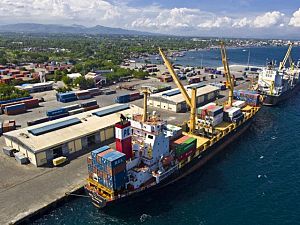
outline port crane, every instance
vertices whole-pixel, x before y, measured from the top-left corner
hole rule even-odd
[[[287,61],[288,59],[291,65],[292,68],[293,61],[292,63],[291,52],[293,45],[293,43],[289,43],[289,46],[285,56],[282,62],[280,62],[279,69],[280,70],[282,70],[284,68]]]
[[[196,88],[192,88],[191,91],[191,98],[188,94],[182,83],[181,83],[179,78],[173,68],[172,65],[161,48],[159,48],[159,52],[162,57],[164,62],[174,81],[184,98],[191,111],[190,115],[189,126],[189,131],[190,133],[194,133],[195,132],[196,124],[196,100],[197,90]]]
[[[224,69],[224,73],[226,78],[226,86],[229,90],[228,96],[228,100],[227,105],[232,106],[233,100],[234,83],[234,79],[230,72],[230,70],[228,62],[226,50],[224,42],[222,41],[220,44],[220,48],[222,57],[222,61]]]

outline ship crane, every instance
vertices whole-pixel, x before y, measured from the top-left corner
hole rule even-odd
[[[221,42],[220,44],[220,48],[222,57],[222,61],[224,68],[224,72],[226,79],[226,85],[229,90],[228,99],[227,105],[232,106],[233,100],[234,83],[234,79],[230,72],[227,56],[226,50],[225,47],[224,42]]]
[[[289,46],[285,56],[282,62],[280,62],[279,69],[280,70],[282,70],[284,68],[287,61],[288,60],[290,60],[290,64],[291,62],[291,57],[290,59],[291,52],[293,45],[293,43],[289,43]]]
[[[190,133],[194,133],[195,132],[196,124],[196,94],[197,90],[196,88],[192,88],[191,97],[189,96],[187,92],[174,70],[170,62],[163,51],[159,48],[159,52],[162,57],[165,64],[174,81],[184,98],[187,104],[190,108],[191,110],[189,124],[189,131]]]

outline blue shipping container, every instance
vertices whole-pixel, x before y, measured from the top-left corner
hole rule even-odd
[[[8,111],[21,110],[26,109],[26,105],[24,103],[20,103],[22,104],[19,104],[8,106],[5,107],[5,110]]]
[[[81,107],[85,107],[83,108],[93,106],[97,105],[97,100],[94,100],[90,101],[81,103]]]
[[[58,108],[56,109],[47,111],[46,114],[49,118],[49,116],[54,116],[67,113],[69,112],[65,109],[63,108]]]
[[[25,97],[13,99],[10,100],[0,101],[0,105],[2,104],[6,104],[9,103],[16,102],[24,100],[32,99],[34,97],[31,96],[27,96],[29,97]]]
[[[92,151],[91,153],[92,159],[95,159],[97,154],[98,154],[107,150],[111,148],[108,146],[104,146],[102,147],[101,147]]]
[[[111,168],[114,168],[119,165],[126,162],[126,155],[123,153],[116,151],[112,151],[114,152],[110,152],[103,156],[102,159],[103,164],[104,164]]]
[[[49,118],[48,116],[49,120],[53,120],[61,118],[68,116],[70,115],[68,113],[64,113],[62,114],[57,115],[53,116],[49,116]]]

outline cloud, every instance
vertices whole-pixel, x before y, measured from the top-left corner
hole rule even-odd
[[[253,27],[257,28],[261,28],[270,27],[275,25],[279,25],[283,20],[284,14],[279,12],[280,11],[274,11],[272,12],[268,12],[260,16],[257,16],[254,20],[252,24]]]
[[[269,28],[274,26],[278,26],[282,27],[285,26],[284,21],[284,14],[278,11],[275,11],[271,12],[267,12],[261,15],[257,16],[253,18],[249,18],[245,17],[241,19],[237,19],[232,25],[232,27],[237,28],[249,27],[254,28]]]
[[[293,17],[290,19],[289,24],[290,26],[299,27],[300,27],[300,7],[298,10],[293,13]]]
[[[192,34],[203,34],[206,32],[216,32],[220,30],[229,34],[236,32],[240,34],[241,30],[255,33],[256,30],[262,28],[280,28],[284,27],[288,24],[295,27],[300,27],[300,9],[294,13],[291,18],[278,11],[272,11],[263,13],[255,16],[246,14],[242,17],[233,14],[229,16],[227,14],[207,12],[197,8],[179,7],[169,8],[165,8],[157,4],[152,4],[141,7],[133,6],[129,4],[130,0],[120,1],[122,0],[91,0],[87,1],[71,0],[0,0],[1,23],[34,22],[40,23],[73,24],[78,24],[88,26],[103,25],[105,26],[118,27],[170,34],[179,34],[183,35]],[[289,29],[297,29],[291,27]]]

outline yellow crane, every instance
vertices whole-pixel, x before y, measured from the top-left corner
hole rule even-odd
[[[227,55],[224,42],[221,42],[220,44],[220,48],[222,57],[222,61],[224,68],[224,72],[226,79],[226,85],[229,90],[228,99],[227,105],[232,106],[233,100],[234,83],[234,79],[230,72],[227,56]]]
[[[293,45],[293,43],[289,43],[289,46],[285,56],[282,62],[280,62],[279,69],[280,70],[282,70],[285,66],[286,63],[288,59],[291,60],[290,56]],[[290,62],[291,64],[291,61]]]
[[[150,92],[148,88],[143,88],[142,87],[141,92],[144,96],[143,100],[144,98],[143,110],[144,108],[143,115],[143,122],[146,122],[148,117],[147,110],[147,103],[148,95],[150,95]]]
[[[194,133],[196,126],[196,101],[197,89],[192,87],[191,98],[188,94],[182,83],[180,81],[170,62],[162,50],[159,47],[159,52],[162,57],[165,64],[175,83],[179,89],[185,100],[187,104],[190,108],[191,109],[189,125],[190,133]]]

